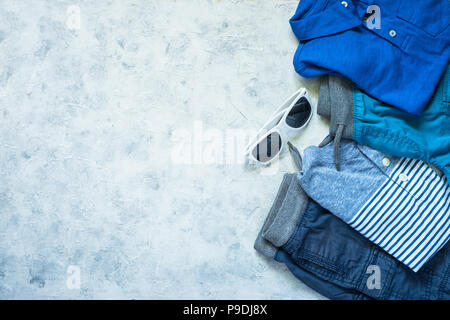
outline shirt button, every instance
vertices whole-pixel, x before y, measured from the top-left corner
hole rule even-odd
[[[340,3],[346,7],[348,7],[348,2],[347,1],[343,1]]]
[[[390,29],[389,34],[391,37],[395,37],[397,33],[396,32],[395,30],[391,30]]]
[[[405,173],[403,173],[399,175],[400,180],[403,182],[409,181],[408,180],[409,178],[408,177]]]
[[[382,162],[385,167],[389,167],[390,165],[390,159],[386,157],[382,159]]]

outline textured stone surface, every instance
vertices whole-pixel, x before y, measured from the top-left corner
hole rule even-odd
[[[306,86],[317,96],[318,82],[299,78],[294,72],[291,61],[297,43],[287,23],[297,4],[294,0],[241,1],[105,0],[92,1],[40,0],[0,0],[0,179],[0,299],[31,298],[152,298],[200,298],[315,299],[321,297],[296,279],[283,267],[262,257],[253,250],[253,242],[275,195],[283,173],[294,171],[292,160],[285,153],[276,169],[252,170],[240,163],[226,163],[219,159],[230,155],[219,149],[218,158],[207,160],[197,145],[208,146],[207,137],[195,138],[197,127],[227,136],[227,130],[258,129],[277,106],[300,86]],[[301,149],[323,139],[327,125],[315,116],[310,125],[294,142]],[[80,269],[81,283],[80,289],[67,287],[67,268],[72,265]],[[190,141],[194,144],[183,161],[178,161],[175,148]],[[80,9],[80,25],[73,21],[72,4]],[[191,138],[180,143],[180,133]]]

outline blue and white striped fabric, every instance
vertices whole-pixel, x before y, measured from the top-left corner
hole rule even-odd
[[[422,161],[402,158],[397,164],[386,180],[348,223],[363,235],[416,272],[450,239],[450,193],[449,184],[445,176],[440,177],[431,167]]]

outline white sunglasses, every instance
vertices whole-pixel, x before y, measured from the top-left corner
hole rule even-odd
[[[289,140],[300,132],[308,123],[312,116],[312,110],[310,96],[309,92],[305,88],[301,88],[296,92],[282,104],[271,118],[258,132],[255,138],[251,140],[245,149],[244,155],[249,157],[253,161],[264,165],[268,165],[280,155],[284,149],[284,147]]]

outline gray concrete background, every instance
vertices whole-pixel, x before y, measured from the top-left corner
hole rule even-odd
[[[300,86],[306,86],[317,97],[318,82],[299,78],[293,70],[292,59],[297,43],[287,22],[299,2],[292,0],[241,1],[106,0],[91,1],[43,0],[0,0],[0,299],[52,299],[56,298],[85,299],[189,299],[317,299],[322,297],[297,280],[282,266],[267,260],[253,250],[253,243],[273,200],[283,173],[295,170],[292,161],[286,153],[275,166],[262,170],[253,170],[241,164],[240,148],[217,147],[217,141],[227,141],[227,135],[243,130],[257,130],[280,103]],[[315,116],[310,125],[294,142],[300,149],[319,142],[326,134],[326,125]],[[80,286],[73,282],[73,270],[79,270]]]

